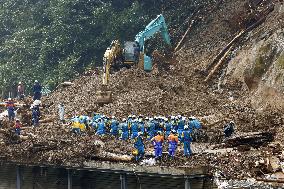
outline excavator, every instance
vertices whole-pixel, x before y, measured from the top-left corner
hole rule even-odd
[[[139,32],[135,37],[135,41],[126,41],[122,47],[121,43],[117,40],[112,41],[111,45],[106,50],[104,54],[103,63],[103,74],[101,90],[97,92],[97,104],[106,104],[112,102],[112,92],[108,88],[110,76],[111,69],[118,70],[122,67],[126,67],[128,68],[135,64],[140,68],[146,71],[152,71],[152,59],[144,53],[144,45],[146,40],[150,38],[155,34],[159,32],[161,33],[162,37],[167,45],[171,46],[170,38],[165,20],[165,18],[160,14],[146,26],[144,30]]]

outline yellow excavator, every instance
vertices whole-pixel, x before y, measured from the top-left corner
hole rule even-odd
[[[126,41],[122,47],[121,43],[117,40],[114,40],[104,53],[103,70],[103,74],[101,90],[97,92],[97,103],[102,105],[108,103],[112,102],[112,92],[108,88],[110,77],[110,69],[118,70],[122,67],[126,67],[128,68],[135,64],[137,64],[139,68],[143,69],[146,71],[152,71],[152,62],[151,58],[144,53],[144,44],[146,40],[152,37],[155,33],[160,32],[165,42],[169,45],[171,45],[167,27],[163,15],[158,15],[156,19],[152,20],[145,28],[144,30],[138,33],[135,37],[135,41]]]

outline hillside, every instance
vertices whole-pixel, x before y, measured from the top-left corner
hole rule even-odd
[[[56,118],[58,113],[57,107],[59,103],[64,103],[67,117],[83,114],[92,115],[93,112],[99,112],[110,116],[114,115],[121,119],[131,114],[141,114],[146,116],[161,115],[172,115],[181,114],[187,116],[194,115],[202,121],[204,131],[208,137],[200,142],[193,143],[194,156],[189,159],[182,157],[182,148],[177,149],[179,158],[172,162],[162,161],[159,165],[166,166],[172,165],[193,167],[201,165],[209,167],[211,174],[220,171],[226,179],[235,178],[239,179],[263,176],[263,174],[272,174],[274,170],[268,168],[269,162],[261,163],[272,157],[276,157],[280,161],[284,160],[282,153],[283,145],[283,76],[283,26],[284,6],[280,1],[258,0],[247,1],[243,0],[226,0],[214,1],[193,1],[192,14],[188,15],[187,22],[180,22],[181,30],[177,23],[169,25],[175,46],[193,19],[194,23],[181,48],[175,52],[176,62],[168,66],[155,65],[152,72],[147,73],[135,67],[121,70],[112,74],[109,88],[113,93],[113,102],[103,106],[96,105],[96,93],[101,87],[101,74],[96,70],[91,71],[72,80],[73,85],[66,87],[59,87],[48,96],[43,98],[43,119],[53,118],[51,123],[44,123],[38,128],[27,128],[25,134],[35,133],[35,139],[29,139],[15,146],[1,145],[2,151],[8,150],[5,157],[15,161],[20,160],[26,162],[33,161],[43,163],[69,165],[73,163],[80,165],[94,157],[96,161],[105,161],[104,157],[95,157],[102,148],[104,152],[125,155],[131,155],[133,141],[127,142],[115,140],[111,138],[100,138],[91,132],[79,137],[70,134],[70,127],[59,123]],[[254,138],[245,144],[237,145],[229,145],[223,141],[223,124],[231,120],[236,122],[236,141],[241,140],[238,136],[249,135],[267,135],[272,141],[262,141],[260,146],[253,146]],[[217,55],[243,30],[243,34],[227,50],[223,58],[219,58],[216,62],[223,63],[207,82],[204,81],[212,69],[210,66]],[[165,19],[174,20],[173,9],[167,9]],[[34,152],[33,146],[46,145],[50,148]],[[147,150],[152,151],[150,142],[146,142]],[[184,8],[188,6],[188,1],[182,1]],[[248,2],[252,3],[255,7],[248,6]],[[101,141],[100,145],[93,141]],[[32,153],[34,158],[29,159]],[[172,0],[171,3],[180,2]],[[160,41],[156,37],[154,41]],[[279,165],[277,171],[281,170]]]

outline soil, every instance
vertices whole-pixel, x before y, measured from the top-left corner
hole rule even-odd
[[[75,115],[90,115],[94,112],[102,113],[109,116],[114,115],[120,119],[132,114],[149,116],[158,115],[174,115],[195,116],[202,121],[204,131],[208,137],[205,141],[193,143],[193,156],[189,158],[182,157],[182,150],[180,146],[175,160],[170,162],[165,159],[158,165],[173,166],[184,166],[193,167],[198,165],[209,166],[211,174],[219,169],[226,178],[242,178],[263,176],[263,174],[279,171],[280,167],[276,170],[271,170],[266,159],[273,156],[282,161],[283,137],[283,110],[272,106],[273,100],[269,100],[270,105],[265,106],[255,106],[255,92],[263,91],[262,83],[258,81],[255,87],[249,88],[244,74],[251,70],[257,61],[252,60],[246,64],[238,64],[239,60],[249,59],[251,55],[243,52],[255,49],[254,44],[258,44],[265,37],[274,36],[273,40],[281,39],[281,32],[274,29],[283,27],[283,5],[277,1],[269,1],[275,8],[267,17],[263,23],[249,32],[237,42],[222,68],[217,71],[209,82],[204,82],[206,75],[204,71],[216,56],[234,37],[243,28],[247,8],[245,0],[221,0],[201,8],[200,12],[196,16],[196,23],[187,37],[185,42],[181,49],[176,52],[176,63],[165,66],[155,66],[152,72],[148,73],[135,67],[124,69],[111,74],[109,89],[113,94],[113,102],[102,106],[97,105],[96,92],[101,88],[101,75],[96,71],[81,76],[72,81],[73,85],[65,87],[60,87],[42,100],[42,109],[43,115],[41,119],[54,118],[53,122],[43,123],[37,128],[30,127],[30,123],[24,123],[28,126],[23,130],[23,135],[30,136],[24,140],[16,140],[17,144],[12,143],[8,130],[10,126],[6,124],[2,135],[3,140],[0,144],[1,158],[7,160],[65,165],[80,164],[93,158],[95,154],[104,151],[119,154],[126,154],[131,155],[133,141],[121,141],[110,137],[100,138],[89,132],[84,136],[76,136],[71,134],[69,125],[57,122],[58,113],[57,107],[60,102],[65,105],[66,117],[70,118]],[[276,133],[273,142],[264,144],[260,147],[236,148],[229,152],[218,153],[218,149],[224,148],[222,131],[224,123],[233,120],[236,124],[236,135],[259,131],[269,131]],[[262,101],[273,98],[274,93],[270,93],[267,98],[261,94]],[[24,117],[27,116],[28,109],[24,109],[20,115]],[[152,152],[151,144],[146,143],[147,152]],[[263,9],[268,5],[263,2],[257,10]],[[283,46],[278,45],[278,51],[284,50]],[[93,141],[102,141],[104,147]],[[275,73],[265,70],[266,75]],[[214,150],[206,153],[205,149]],[[280,85],[272,86],[280,89]],[[271,43],[276,46],[280,43]],[[276,60],[270,64],[276,64]],[[278,67],[280,73],[282,68]]]

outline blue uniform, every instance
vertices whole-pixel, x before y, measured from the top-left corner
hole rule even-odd
[[[97,125],[97,130],[96,134],[99,135],[104,135],[106,131],[105,123],[103,122],[99,122]]]
[[[189,129],[195,129],[193,128],[197,129],[200,129],[201,128],[201,124],[200,123],[197,119],[194,119],[188,122]]]
[[[148,140],[151,140],[155,135],[155,124],[153,122],[149,122],[148,135]]]
[[[182,133],[182,138],[181,138],[184,145],[184,155],[186,156],[190,156],[192,153],[190,146],[190,144],[192,140],[191,136],[190,135],[191,132],[188,130],[184,130]]]
[[[139,126],[138,128],[138,123],[137,122],[133,122],[131,125],[131,139],[133,139],[137,137],[138,136]]]
[[[126,123],[122,123],[121,126],[122,134],[121,132],[121,137],[119,137],[123,140],[127,140],[129,137],[129,131],[127,123],[125,122]]]
[[[179,120],[177,125],[178,129],[177,131],[178,133],[178,137],[180,141],[181,139],[181,135],[184,129],[185,123],[185,121],[181,120]]]
[[[110,132],[113,136],[117,136],[118,134],[118,122],[117,121],[113,119],[111,122],[111,128]]]
[[[139,160],[142,158],[143,158],[145,152],[143,140],[141,136],[137,136],[135,139],[134,147],[137,149],[138,153],[136,157],[135,156],[137,162]]]
[[[138,126],[139,128],[139,133],[140,131],[143,135],[145,132],[145,126],[143,122],[139,122]]]
[[[41,92],[42,88],[40,84],[38,83],[37,83],[33,86],[33,90],[34,94],[33,100],[40,100],[41,96]]]
[[[165,132],[166,130],[165,134],[166,138],[170,135],[172,128],[172,124],[168,122],[166,122],[165,125]]]
[[[34,126],[38,126],[39,122],[39,113],[37,109],[32,109],[32,123]]]

